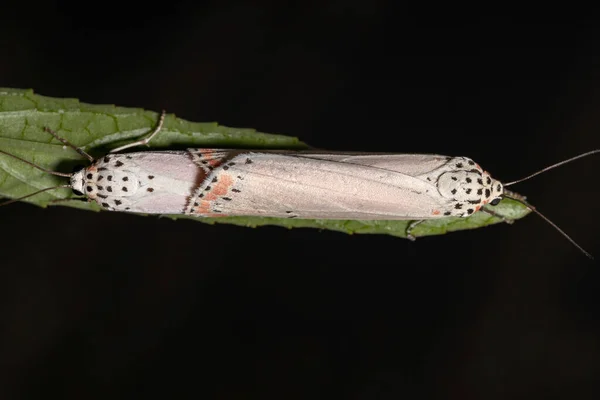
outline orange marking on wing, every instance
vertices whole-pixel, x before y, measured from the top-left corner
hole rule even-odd
[[[214,151],[211,149],[201,149],[200,152],[202,156],[206,158],[206,160],[210,166],[216,167],[220,165],[222,160],[218,158],[214,158]]]
[[[210,201],[201,200],[200,205],[196,208],[196,212],[200,214],[207,214],[211,212],[210,207]]]
[[[219,197],[212,191],[205,194],[206,195],[202,198],[206,201],[213,201],[217,199]]]
[[[475,211],[479,211],[481,208],[481,207],[479,204],[477,207],[476,205]]]
[[[193,210],[193,214],[197,214],[202,215],[206,217],[226,217],[227,215],[219,213],[216,213],[212,212],[211,207],[211,202],[209,201],[203,200],[199,203],[201,204]]]
[[[222,217],[226,215],[217,213],[212,213],[211,203],[216,200],[221,196],[226,195],[231,187],[233,185],[234,181],[231,175],[223,173],[218,176],[219,179],[217,183],[213,185],[209,191],[205,191],[202,199],[199,203],[201,204],[193,212],[207,216],[216,217]]]
[[[433,210],[432,215],[439,215],[441,212],[438,210]]]
[[[217,184],[211,192],[212,193],[214,193],[219,196],[222,196],[228,193],[229,188],[233,185],[233,178],[228,174],[221,174],[219,177],[219,182],[218,180]]]

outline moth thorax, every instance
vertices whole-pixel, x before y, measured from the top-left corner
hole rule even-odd
[[[135,174],[123,170],[102,168],[95,169],[90,167],[83,175],[83,183],[81,191],[89,197],[94,199],[97,195],[102,198],[115,197],[130,197],[136,195],[140,186],[140,183]]]
[[[437,187],[440,194],[447,199],[459,201],[469,201],[474,202],[482,199],[484,192],[483,186],[484,182],[482,174],[476,170],[471,170],[469,171],[454,171],[446,172],[439,176],[437,183]]]

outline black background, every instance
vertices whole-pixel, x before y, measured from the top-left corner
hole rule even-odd
[[[514,223],[409,242],[394,237],[349,235],[306,229],[289,230],[273,227],[255,229],[109,213],[99,214],[58,207],[44,210],[24,203],[1,208],[0,329],[0,398],[5,399],[57,395],[65,399],[160,397],[172,398],[355,399],[442,398],[467,399],[548,398],[598,398],[600,373],[600,265],[587,259],[536,215]],[[469,155],[500,180],[513,180],[548,164],[600,146],[600,33],[596,16],[552,23],[455,9],[410,10],[395,1],[267,2],[172,2],[129,9],[119,2],[25,3],[3,12],[1,28],[0,87],[32,88],[39,94],[172,112],[181,117],[296,136],[316,147],[338,150]],[[598,235],[598,158],[585,159],[515,187],[588,250],[600,257]]]

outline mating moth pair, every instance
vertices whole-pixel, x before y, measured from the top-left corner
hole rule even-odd
[[[46,172],[70,178],[70,183],[63,186],[111,211],[157,214],[183,214],[201,217],[236,216],[256,216],[288,218],[362,220],[411,220],[406,234],[421,221],[452,216],[467,217],[477,212],[495,213],[483,206],[498,204],[503,197],[513,198],[537,212],[524,198],[504,188],[522,180],[504,184],[494,179],[470,158],[415,154],[344,153],[319,151],[282,151],[215,149],[190,149],[183,151],[153,151],[121,153],[125,149],[148,143],[161,130],[165,116],[164,111],[156,127],[145,139],[123,146],[96,160],[47,128],[56,138],[90,160],[91,165],[71,174],[49,171],[1,150],[0,153],[16,158]],[[524,179],[578,158],[594,154],[596,150],[553,165]],[[11,202],[56,188],[47,188]],[[540,214],[563,234],[561,230]]]

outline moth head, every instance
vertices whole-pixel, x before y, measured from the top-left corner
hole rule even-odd
[[[487,178],[490,178],[491,182],[489,185],[490,189],[490,196],[486,200],[486,202],[493,206],[498,205],[502,199],[504,191],[503,184],[499,181],[491,178],[487,172],[484,172],[484,182],[487,182]]]

